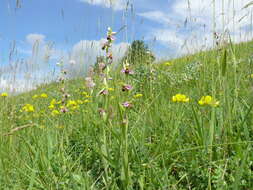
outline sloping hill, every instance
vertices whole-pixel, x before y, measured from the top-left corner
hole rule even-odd
[[[130,66],[128,71],[122,72],[123,67],[107,72],[108,80],[103,81],[98,74],[94,74],[92,79],[97,85],[91,89],[85,87],[85,79],[79,79],[42,86],[36,90],[13,97],[1,97],[0,116],[0,189],[82,189],[212,189],[251,189],[253,185],[253,156],[252,152],[253,134],[253,114],[252,110],[253,100],[253,59],[252,55],[253,42],[248,42],[235,45],[229,44],[225,47],[218,49],[187,56],[159,64],[146,64]],[[128,74],[129,70],[134,70],[134,75]]]

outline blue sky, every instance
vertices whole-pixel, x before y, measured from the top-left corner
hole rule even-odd
[[[128,30],[122,31],[118,36],[117,43],[124,42],[130,43],[133,39],[146,39],[147,32],[154,28],[158,27],[160,24],[138,15],[138,14],[143,12],[163,9],[165,12],[170,6],[170,1],[162,0],[139,0],[138,3],[133,2],[134,12],[131,14],[130,5],[128,13],[125,12],[126,2],[121,0],[123,9],[117,7],[113,8],[107,7],[102,3],[107,1],[103,0],[101,4],[94,4],[92,0],[87,1],[75,0],[42,0],[30,1],[20,0],[20,8],[16,8],[16,0],[3,0],[0,7],[0,22],[3,27],[0,28],[0,38],[1,62],[8,62],[8,56],[10,49],[10,44],[15,41],[21,57],[26,56],[25,53],[29,54],[31,44],[27,43],[26,37],[30,34],[39,34],[44,36],[44,41],[51,42],[53,43],[55,48],[60,50],[69,51],[77,43],[82,40],[99,40],[104,37],[108,26],[110,26],[116,30],[127,24],[128,26]],[[124,21],[124,14],[128,14],[126,21]]]
[[[134,39],[143,39],[150,47],[159,59],[179,56],[186,53],[191,53],[206,48],[210,48],[213,43],[212,37],[213,27],[212,0],[110,0],[76,0],[19,0],[21,6],[17,8],[17,0],[2,0],[0,4],[0,67],[2,72],[9,73],[13,67],[9,64],[19,65],[17,70],[24,73],[19,75],[18,79],[23,80],[25,72],[36,73],[36,77],[40,76],[45,78],[44,72],[52,70],[57,62],[62,61],[66,63],[75,61],[79,66],[84,64],[86,68],[93,63],[97,55],[103,54],[100,48],[108,26],[112,27],[116,31],[126,24],[127,27],[117,35],[117,39],[114,45],[114,51],[117,59],[122,57],[128,46]],[[224,9],[221,1],[216,1],[215,8],[215,19],[216,25],[215,32],[222,33],[227,30],[234,41],[239,42],[251,39],[250,15],[251,7],[247,9],[241,9],[251,0],[234,0],[234,6],[231,0],[224,0]],[[7,79],[0,76],[0,88],[2,83],[8,83]],[[24,62],[23,66],[19,64]],[[233,16],[233,9],[235,13]]]

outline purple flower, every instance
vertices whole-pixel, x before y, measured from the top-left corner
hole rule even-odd
[[[99,64],[99,69],[101,73],[106,67],[106,64],[102,62],[100,63]]]
[[[63,107],[63,109],[62,107],[60,111],[63,113],[69,112],[67,111],[69,110],[65,107]]]
[[[107,56],[107,58],[112,60],[113,58],[112,52],[111,54],[110,52]]]
[[[111,35],[108,35],[107,38],[108,42],[109,40],[110,42],[115,40],[115,37]]]
[[[100,115],[101,116],[105,116],[106,112],[103,108],[99,108],[98,111]]]
[[[93,81],[91,77],[86,77],[85,80],[86,86],[89,88],[94,88],[95,84],[96,85]]]
[[[100,95],[107,95],[108,94],[108,90],[104,89],[100,91],[99,94]]]
[[[128,108],[132,107],[132,104],[130,102],[126,101],[127,102],[122,103],[123,107]]]
[[[62,77],[60,77],[59,80],[59,82],[64,82],[64,78]]]
[[[128,91],[132,90],[133,87],[131,85],[127,84],[122,86],[122,91]]]
[[[126,69],[122,69],[121,72],[127,75],[133,75],[134,74],[133,70],[128,69],[130,68],[124,68]]]

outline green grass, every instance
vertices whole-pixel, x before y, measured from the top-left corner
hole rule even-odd
[[[235,189],[253,189],[253,110],[253,80],[250,76],[253,72],[253,42],[230,45],[219,50],[212,50],[187,56],[170,61],[172,65],[159,64],[134,66],[135,75],[127,77],[120,72],[120,68],[111,71],[112,80],[108,82],[109,87],[115,89],[105,96],[97,94],[104,87],[98,76],[95,76],[96,86],[92,92],[84,87],[84,78],[66,82],[64,86],[70,95],[69,100],[93,100],[78,106],[78,109],[53,117],[48,107],[52,99],[61,100],[62,96],[60,90],[62,84],[54,83],[40,87],[36,90],[13,97],[1,97],[0,110],[0,189],[7,190],[18,190],[22,189],[33,190],[62,190],[105,189],[112,190],[116,189],[135,190],[173,189],[177,190],[190,189]],[[198,102],[202,96],[210,95],[220,102],[219,107],[205,106],[200,106]],[[172,96],[179,93],[185,94],[190,99],[189,103],[172,102]],[[29,113],[19,112],[26,103],[32,104],[36,112]],[[129,92],[122,92],[122,83],[131,84],[134,88]],[[42,98],[32,99],[34,94],[48,93],[48,98]],[[120,105],[126,101],[130,101],[133,106],[128,109],[124,108]],[[132,97],[140,92],[144,96],[137,99]],[[105,115],[99,115],[99,108],[105,109]],[[91,97],[85,97],[80,93],[86,91]],[[24,127],[13,131],[16,127]]]

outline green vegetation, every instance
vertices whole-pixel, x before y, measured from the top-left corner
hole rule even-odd
[[[148,46],[148,45],[145,44],[144,41],[140,40],[136,40],[132,42],[130,47],[126,55],[123,59],[123,61],[127,61],[133,65],[140,65],[147,64],[151,63],[155,61],[155,57],[151,51],[150,50]]]
[[[159,64],[142,64],[141,69],[130,61],[119,68],[114,70],[108,66],[102,71],[106,76],[110,76],[113,80],[101,80],[100,74],[95,73],[90,78],[59,82],[40,87],[36,90],[13,97],[2,94],[0,104],[0,189],[7,190],[18,190],[22,189],[33,190],[64,190],[103,189],[112,190],[116,189],[135,190],[173,189],[177,190],[190,189],[235,189],[253,189],[253,94],[252,90],[253,84],[253,42],[235,45],[231,44],[219,49],[187,56]],[[111,53],[109,49],[105,48],[107,55]],[[110,61],[108,55],[105,62]],[[139,57],[133,55],[133,60]]]

